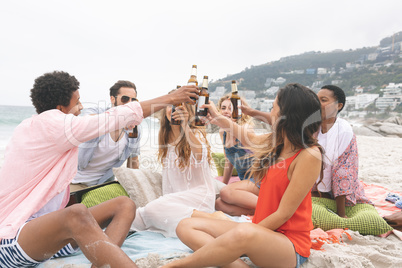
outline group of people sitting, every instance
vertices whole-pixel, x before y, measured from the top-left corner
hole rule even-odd
[[[356,138],[349,123],[336,116],[345,106],[345,95],[341,88],[332,85],[324,86],[317,94],[301,84],[289,84],[280,89],[270,112],[251,109],[243,99],[241,120],[232,120],[230,96],[223,96],[217,106],[212,102],[203,106],[209,110],[204,120],[219,127],[226,159],[223,180],[227,184],[234,168],[238,171],[240,181],[228,184],[216,196],[211,165],[211,151],[204,128],[194,125],[194,99],[198,98],[196,86],[184,86],[161,97],[139,102],[135,85],[128,81],[119,81],[110,88],[111,107],[107,109],[93,109],[88,116],[78,116],[83,107],[80,101],[79,83],[75,77],[65,72],[56,71],[37,77],[31,92],[31,99],[38,114],[22,122],[15,130],[6,151],[4,163],[0,173],[0,265],[6,267],[26,267],[35,266],[53,257],[68,256],[80,249],[94,267],[138,267],[120,248],[129,231],[149,230],[177,237],[195,252],[185,258],[169,263],[165,267],[249,267],[239,258],[246,254],[256,266],[299,267],[310,255],[312,220],[312,196],[336,199],[338,216],[345,217],[345,207],[361,203],[370,203],[358,178],[358,158]],[[127,167],[139,168],[141,130],[137,137],[131,138],[129,132],[146,117],[161,110],[158,158],[162,165],[162,196],[139,209],[129,197],[118,197],[89,208],[80,203],[65,207],[72,191],[114,180],[112,167],[118,167],[127,161]],[[251,117],[271,124],[272,132],[259,134],[253,132]],[[233,221],[223,213],[233,216],[252,215],[252,223]],[[170,124],[171,119],[180,120],[180,125]],[[181,104],[176,109],[172,114],[172,105]]]

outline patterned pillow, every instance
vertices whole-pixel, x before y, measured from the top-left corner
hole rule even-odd
[[[81,203],[82,203],[88,208],[119,196],[128,196],[127,192],[125,190],[118,182],[110,184],[89,191],[82,195],[82,199]]]
[[[347,228],[353,231],[357,231],[363,235],[378,235],[383,234],[393,229],[392,227],[388,225],[384,219],[380,216],[374,206],[367,204],[357,204],[352,207],[346,207],[346,214],[348,218],[339,217],[336,213],[336,201],[331,199],[315,197],[312,197],[313,208],[312,217],[314,228],[320,228],[325,231],[332,229],[343,229]]]
[[[212,157],[213,159],[217,170],[218,176],[223,176],[224,169],[225,163],[225,157],[224,153],[212,153]],[[233,166],[232,176],[238,176],[237,171]]]

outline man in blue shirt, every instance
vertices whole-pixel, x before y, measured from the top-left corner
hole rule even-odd
[[[132,168],[139,168],[138,156],[141,152],[139,147],[141,134],[138,130],[138,137],[134,138],[129,137],[129,133],[124,129],[119,129],[115,131],[81,144],[79,147],[78,166],[78,171],[70,186],[72,192],[103,183],[114,180],[113,167],[120,167],[127,159],[127,167]],[[129,81],[119,80],[110,89],[110,98],[112,107],[122,105],[132,101],[136,101],[137,93],[135,84]],[[87,113],[92,114],[99,114],[105,112],[107,109],[100,107],[89,108]]]

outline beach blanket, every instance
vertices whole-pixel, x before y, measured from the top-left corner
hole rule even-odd
[[[374,184],[367,184],[362,181],[362,183],[364,187],[365,193],[369,200],[373,202],[376,209],[381,217],[388,216],[396,212],[400,211],[402,210],[397,207],[396,207],[394,203],[385,200],[387,194],[391,192],[402,196],[402,193],[395,191],[392,190],[380,185]]]
[[[190,249],[177,238],[171,237],[167,238],[158,233],[147,231],[140,231],[142,232],[137,232],[127,237],[122,247],[123,251],[134,261],[141,258],[146,258],[150,254],[158,254],[162,258],[171,258],[178,257],[184,254],[192,252]],[[67,268],[69,264],[74,264],[82,268],[90,267],[90,263],[80,250],[72,256],[53,259],[39,265],[40,268],[61,268],[66,265]]]

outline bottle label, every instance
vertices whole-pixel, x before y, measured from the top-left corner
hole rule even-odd
[[[238,115],[241,116],[242,114],[241,107],[240,109],[241,104],[241,100],[239,98],[237,101],[238,113]]]
[[[205,108],[204,108],[199,107],[205,104],[206,97],[204,96],[199,96],[198,101],[197,110],[200,111],[204,111]]]
[[[196,82],[188,82],[188,85],[193,85],[197,86]]]

